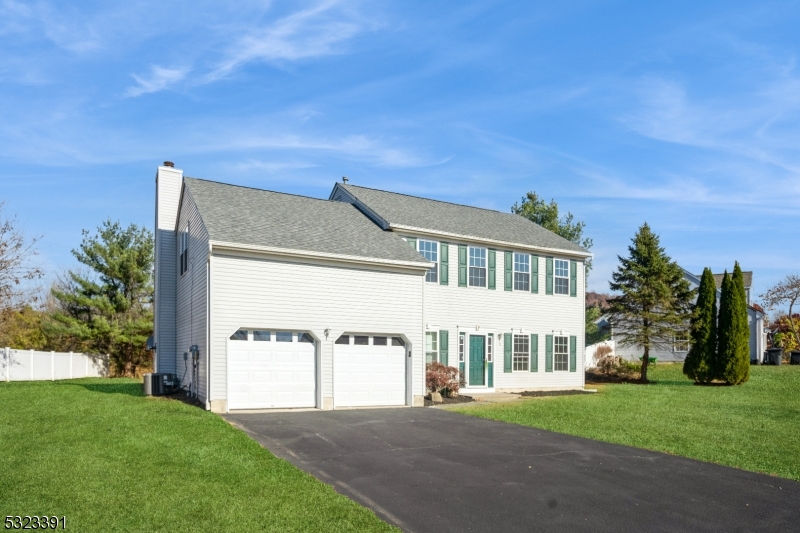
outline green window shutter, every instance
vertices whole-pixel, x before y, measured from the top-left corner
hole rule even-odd
[[[554,275],[553,268],[553,257],[546,257],[546,295],[553,295],[553,283],[554,285],[553,276]]]
[[[488,289],[495,290],[496,286],[496,251],[492,249],[488,249]]]
[[[505,291],[512,291],[513,287],[513,253],[506,251],[504,255],[504,287]]]
[[[530,351],[531,355],[530,370],[532,372],[538,372],[538,334],[530,334]]]
[[[538,261],[539,259],[537,255],[531,255],[531,282],[530,284],[532,293],[538,294],[538,276],[539,272]]]
[[[458,245],[458,287],[467,287],[467,247],[463,245]]]
[[[546,351],[545,372],[553,372],[553,335],[546,335]]]
[[[417,239],[412,237],[408,237],[406,240],[412,248],[416,251],[417,249]]]
[[[577,261],[570,261],[570,297],[577,297]]]
[[[570,372],[576,372],[577,362],[577,336],[570,336],[569,339],[570,361],[569,366],[570,364]]]
[[[513,338],[513,333],[503,333],[504,347],[504,373],[508,373],[512,372],[512,360]]]
[[[440,253],[439,257],[440,261],[439,264],[440,274],[439,276],[441,285],[448,285],[449,281],[449,247],[447,243],[440,243]]]
[[[449,335],[448,331],[444,330],[439,330],[439,353],[440,357],[439,359],[441,363],[447,366],[449,363]]]

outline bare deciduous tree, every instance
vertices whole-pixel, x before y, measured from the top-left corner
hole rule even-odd
[[[789,323],[798,345],[800,345],[800,337],[792,319],[793,313],[793,307],[800,299],[800,276],[791,273],[760,296],[765,308],[772,309],[778,306],[789,303]]]
[[[43,271],[30,261],[37,253],[34,245],[39,241],[36,237],[28,239],[19,227],[15,216],[5,216],[3,212],[4,203],[0,201],[0,310],[8,309],[20,303],[20,299],[26,295],[29,289],[24,282],[42,278]]]

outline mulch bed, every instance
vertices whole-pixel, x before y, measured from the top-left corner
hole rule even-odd
[[[585,375],[586,385],[596,384],[619,383],[642,384],[642,383],[637,376],[622,376],[615,374],[606,374],[604,373],[587,371]]]
[[[576,395],[591,394],[595,393],[591,391],[579,390],[564,390],[562,391],[525,391],[519,394],[523,397],[537,397],[560,396]]]
[[[469,396],[465,396],[459,395],[455,397],[443,397],[443,401],[440,403],[435,403],[430,400],[430,395],[426,395],[424,398],[424,403],[425,407],[440,405],[458,404],[465,403],[474,402],[475,400]]]

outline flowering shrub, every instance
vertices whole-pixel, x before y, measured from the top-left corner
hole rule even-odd
[[[450,396],[458,393],[461,380],[460,372],[457,368],[449,366],[436,362],[426,364],[426,384],[428,392],[439,392],[444,396]]]

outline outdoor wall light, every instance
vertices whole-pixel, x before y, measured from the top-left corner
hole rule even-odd
[[[324,333],[326,340],[327,340],[330,333],[330,328],[326,328],[324,331]]]

